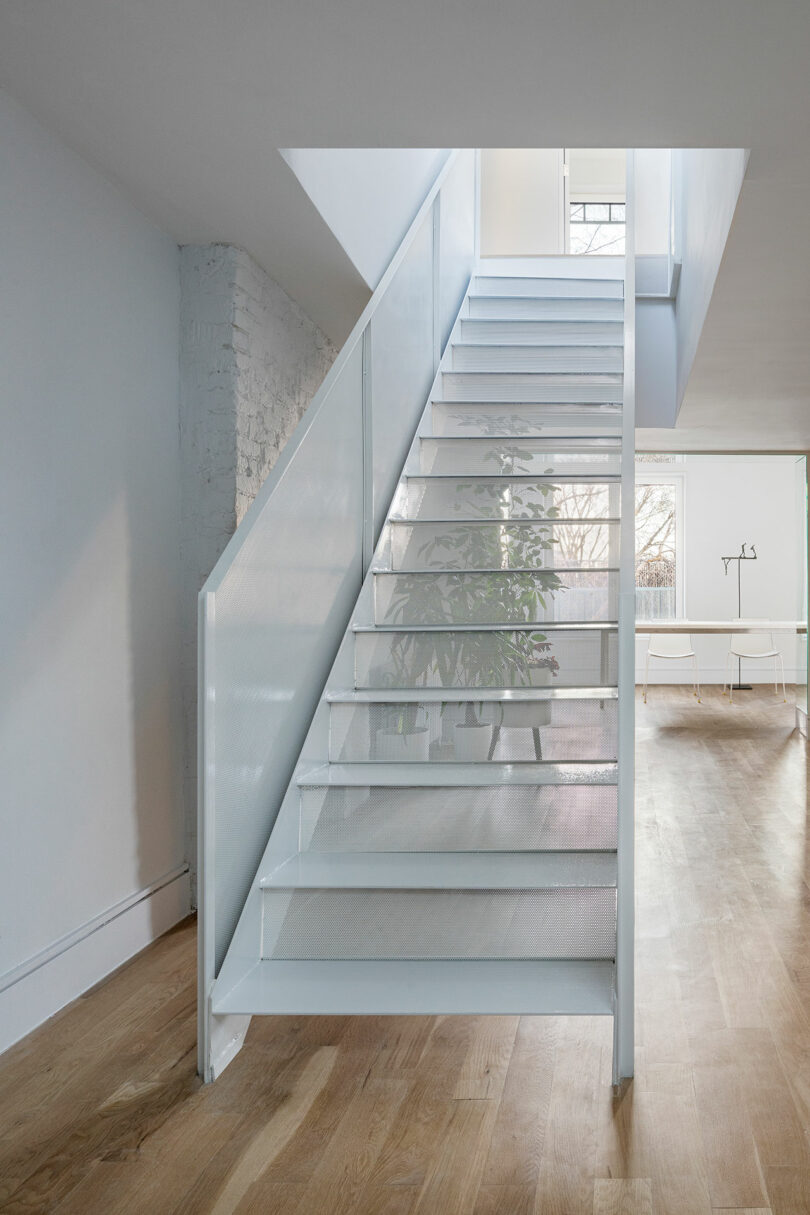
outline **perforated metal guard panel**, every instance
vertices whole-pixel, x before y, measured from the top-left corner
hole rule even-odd
[[[264,893],[264,957],[279,959],[443,959],[460,958],[587,959],[611,958],[615,955],[616,891],[609,888],[564,888],[551,891],[379,890],[374,889],[275,891]]]
[[[523,297],[536,301],[543,299],[554,300],[558,311],[561,301],[572,298],[585,299],[592,304],[601,299],[622,300],[624,292],[623,278],[606,279],[535,276],[490,276],[482,274],[474,278],[470,298],[472,303],[479,295],[508,297],[514,299]]]
[[[502,570],[495,573],[463,573],[441,574],[429,572],[381,573],[374,577],[375,620],[376,624],[451,624],[465,620],[470,623],[489,624],[523,623],[538,618],[554,621],[616,620],[618,613],[618,571],[591,570],[582,572],[568,570],[518,573]]]
[[[570,437],[578,432],[608,434],[617,430],[621,425],[621,408],[614,405],[597,406],[529,403],[525,404],[490,406],[484,403],[449,403],[435,402],[432,411],[433,428],[436,435],[448,437],[483,437],[489,435],[539,436],[545,434],[551,437],[566,435]]]
[[[583,403],[609,402],[620,403],[623,395],[621,375],[597,374],[566,375],[558,373],[522,372],[451,372],[443,373],[441,381],[443,399],[450,401],[559,401]]]
[[[318,852],[410,852],[558,850],[599,850],[616,848],[617,790],[615,785],[568,785],[564,786],[424,787],[324,787],[303,789],[301,795],[302,845]]]
[[[524,371],[597,372],[621,372],[623,368],[623,346],[569,344],[559,345],[500,342],[494,343],[466,343],[462,341],[454,345],[451,354],[453,371],[481,371],[502,370],[512,372]]]
[[[493,319],[463,318],[460,323],[460,339],[465,342],[525,343],[531,345],[544,344],[553,346],[563,344],[573,346],[611,345],[623,343],[624,328],[622,319],[604,320],[598,318],[571,320],[541,319],[516,319],[507,316]]]
[[[608,320],[623,324],[624,312],[624,299],[574,298],[534,298],[500,297],[490,294],[470,295],[469,302],[469,317],[478,319],[521,318],[528,320],[554,319],[558,321],[569,320]]]
[[[404,498],[404,516],[416,520],[491,518],[543,518],[556,513],[565,518],[598,518],[619,517],[619,484],[594,479],[585,481],[512,480],[493,476],[489,477],[448,477],[435,480],[409,477]]]
[[[330,762],[360,763],[463,762],[463,724],[466,719],[481,723],[488,750],[483,757],[503,762],[547,760],[548,762],[615,761],[617,757],[617,702],[614,700],[546,700],[520,703],[425,702],[426,703],[332,704],[330,711]],[[462,732],[462,742],[459,745],[458,726]]]
[[[420,443],[420,468],[423,473],[512,475],[537,473],[549,475],[575,473],[597,477],[602,474],[618,474],[620,470],[620,451],[618,445],[611,439],[595,441],[589,446],[567,448],[561,443],[549,450],[547,441],[516,438],[510,441],[481,442],[461,439],[434,440],[426,438]]]
[[[465,570],[540,569],[616,566],[619,554],[619,528],[617,523],[576,521],[563,523],[547,520],[496,523],[488,521],[395,523],[391,525],[391,563],[394,570],[451,569]]]
[[[534,661],[556,664],[555,682],[558,686],[571,687],[615,686],[617,679],[617,635],[614,627],[587,631],[545,630],[540,625],[537,630],[510,630],[434,632],[430,631],[413,632],[399,631],[355,634],[356,687],[360,688],[421,687],[509,687],[532,686]]]

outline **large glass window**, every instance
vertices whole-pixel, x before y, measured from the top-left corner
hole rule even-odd
[[[657,481],[646,483],[637,481],[635,491],[635,532],[636,544],[635,563],[636,609],[638,618],[649,620],[676,618],[678,575],[677,533],[678,499],[676,482]]]

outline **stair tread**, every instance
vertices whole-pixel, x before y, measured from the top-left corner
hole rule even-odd
[[[563,887],[616,887],[616,851],[556,852],[373,852],[369,853],[303,852],[279,861],[275,866],[270,859],[267,870],[258,883],[262,890],[295,889],[503,890],[548,889]]]
[[[371,624],[352,623],[351,627],[352,633],[392,633],[405,632],[409,633],[486,632],[553,631],[588,632],[598,632],[615,631],[619,624],[616,620],[572,622],[558,621],[510,622],[491,624],[441,623],[425,625]]]
[[[612,1015],[615,967],[613,961],[463,960],[437,961],[249,961],[238,981],[226,985],[219,979],[212,995],[212,1010],[216,1015],[225,1013],[296,1015],[327,1013],[334,1015],[436,1015],[444,1014],[561,1015]]]
[[[561,341],[551,344],[540,342],[516,342],[511,340],[493,341],[489,339],[476,340],[461,338],[453,341],[451,348],[474,349],[479,350],[483,348],[491,347],[499,350],[513,348],[520,349],[521,352],[534,349],[550,354],[554,351],[575,351],[581,356],[584,351],[590,349],[597,350],[601,353],[607,350],[619,350],[624,348],[624,343],[620,341],[597,343],[592,346],[586,344],[568,343]]]
[[[549,566],[541,568],[533,567],[486,567],[482,566],[414,568],[399,565],[396,569],[388,567],[376,567],[371,571],[374,576],[389,576],[396,577],[405,576],[428,577],[432,575],[466,574],[477,575],[548,574],[619,573],[619,566]],[[468,521],[458,520],[463,523]],[[497,523],[502,521],[492,520]],[[435,521],[442,523],[447,521]]]
[[[493,481],[500,485],[508,485],[510,481],[555,481],[561,485],[566,485],[568,481],[593,481],[596,486],[608,481],[617,481],[622,478],[620,473],[571,473],[566,473],[402,473],[402,481]]]
[[[621,435],[590,435],[576,433],[569,436],[561,435],[556,436],[503,434],[481,435],[438,435],[428,434],[419,436],[421,443],[434,443],[439,445],[466,444],[491,445],[501,443],[531,445],[533,450],[551,445],[552,451],[564,451],[568,454],[579,452],[587,456],[594,450],[620,451],[621,447]]]
[[[475,703],[520,703],[549,700],[612,700],[618,697],[617,687],[540,687],[532,686],[513,688],[469,688],[449,689],[437,687],[371,690],[367,689],[344,689],[327,691],[324,697],[327,703],[355,703],[359,704],[447,702],[452,703],[471,701]]]
[[[520,516],[477,516],[473,518],[466,518],[462,516],[427,518],[420,517],[413,519],[403,516],[391,516],[388,521],[391,525],[417,526],[421,524],[440,524],[444,525],[461,524],[465,525],[488,524],[548,525],[575,524],[589,525],[600,524],[619,524],[620,518],[613,516],[580,517]]]
[[[606,413],[609,417],[620,418],[622,413],[622,406],[612,401],[463,401],[445,401],[440,397],[431,397],[430,405],[441,405],[451,409],[504,409],[507,413],[515,409],[542,409],[546,412],[560,408],[563,414],[586,409],[599,413]]]
[[[617,766],[615,762],[593,763],[551,763],[529,762],[518,764],[491,761],[484,763],[463,764],[451,762],[318,764],[300,772],[296,777],[298,787],[350,786],[355,787],[480,787],[510,785],[615,785],[617,781]]]
[[[465,377],[472,376],[526,377],[539,378],[550,380],[559,379],[566,385],[572,377],[578,377],[586,383],[596,382],[619,385],[624,377],[622,371],[587,371],[583,370],[569,371],[562,371],[558,370],[546,371],[519,369],[513,370],[489,369],[469,369],[461,370],[447,369],[442,371],[443,376]]]

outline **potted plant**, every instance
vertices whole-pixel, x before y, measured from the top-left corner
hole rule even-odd
[[[391,649],[391,683],[398,687],[437,686],[448,688],[538,686],[551,679],[559,667],[545,633],[510,631],[509,624],[538,622],[557,593],[567,589],[555,571],[543,568],[555,543],[551,528],[558,512],[553,506],[554,485],[537,483],[544,504],[525,506],[510,495],[519,515],[511,520],[492,517],[492,527],[460,524],[447,533],[433,534],[418,551],[422,570],[402,574],[387,614],[387,622],[405,626]],[[550,721],[549,703],[503,705],[500,720],[484,720],[482,706],[470,700],[464,704],[464,719],[453,722],[452,733],[455,756],[462,763],[488,759],[494,724],[536,726]],[[430,624],[503,624],[503,632],[464,630],[431,633]],[[457,714],[443,712],[443,737],[450,738],[450,722]],[[408,623],[428,626],[426,632],[407,632]],[[431,567],[443,570],[440,576],[429,577]]]
[[[552,652],[552,647],[545,634],[532,632],[527,639],[527,658],[525,669],[528,685],[534,687],[548,687],[559,670],[559,664]],[[499,726],[533,728],[550,724],[551,718],[551,700],[501,705]]]

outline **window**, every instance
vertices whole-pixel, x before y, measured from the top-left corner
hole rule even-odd
[[[571,202],[569,214],[570,226],[570,253],[580,255],[588,254],[623,255],[625,251],[625,204],[612,202]]]
[[[635,564],[636,610],[639,618],[651,620],[676,618],[681,597],[677,594],[681,580],[678,555],[679,511],[679,482],[662,479],[636,482],[635,495]]]

